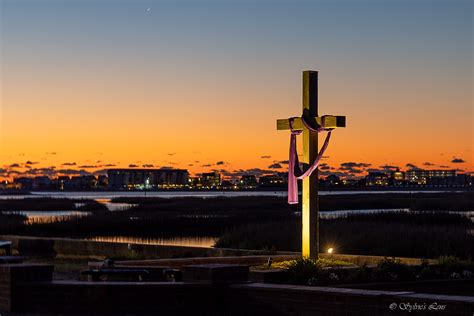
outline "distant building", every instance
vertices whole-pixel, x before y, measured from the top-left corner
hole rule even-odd
[[[366,185],[369,186],[388,186],[389,184],[389,176],[385,172],[377,171],[369,171],[367,176],[366,177]]]
[[[126,189],[152,189],[156,188],[158,189],[181,188],[187,187],[189,175],[188,171],[183,169],[107,169],[108,179],[108,187],[111,189],[121,190]]]
[[[407,184],[405,172],[401,171],[398,169],[395,170],[397,171],[392,171],[390,177],[389,181],[389,185],[392,186],[399,187],[404,186]]]
[[[106,175],[99,175],[98,178],[97,182],[97,186],[100,188],[107,188],[109,183],[108,178]]]
[[[472,177],[466,174],[457,174],[456,176],[452,177],[453,176],[437,177],[431,177],[427,178],[426,183],[427,186],[436,187],[467,187],[472,185]]]
[[[228,180],[222,180],[220,187],[223,190],[234,190],[238,188],[239,187],[230,181]]]
[[[6,180],[2,180],[4,181],[0,181],[0,190],[16,190],[21,189],[21,185],[17,183]]]
[[[97,187],[97,180],[95,176],[93,175],[86,175],[84,176],[78,176],[72,177],[71,181],[73,184],[75,189],[83,190],[87,190],[94,189]]]
[[[32,189],[35,190],[47,190],[52,189],[53,185],[53,183],[51,179],[47,176],[38,176],[32,179]]]
[[[31,190],[33,187],[33,179],[28,177],[19,177],[14,180],[14,184],[15,183],[19,185],[20,189],[25,190]]]
[[[200,188],[205,189],[215,189],[220,188],[221,184],[221,175],[217,172],[212,172],[208,173],[202,173],[200,177],[199,176],[200,182]]]
[[[340,178],[336,175],[333,174],[329,175],[325,178],[325,184],[329,186],[337,186],[341,184],[342,183]]]
[[[261,176],[259,179],[259,186],[262,187],[283,187],[285,183],[285,181],[284,177],[277,175],[268,175],[264,176]]]
[[[71,185],[70,181],[70,177],[68,176],[59,176],[57,180],[58,189],[61,190],[69,190]]]
[[[397,170],[392,172],[391,176],[394,181],[399,181],[401,182],[405,180],[405,172],[401,171],[398,168]]]
[[[243,175],[240,180],[239,183],[239,188],[244,189],[253,189],[257,188],[258,184],[257,180],[255,175]]]
[[[422,185],[428,184],[427,183],[429,178],[438,178],[455,177],[456,175],[456,170],[431,170],[415,169],[411,169],[406,172],[406,180],[411,183]]]
[[[282,178],[284,183],[288,183],[288,173],[287,171],[285,172],[277,172],[276,175]]]

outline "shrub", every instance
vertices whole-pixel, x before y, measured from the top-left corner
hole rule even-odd
[[[289,282],[293,284],[306,284],[311,285],[318,282],[318,278],[321,277],[322,269],[320,265],[318,265],[316,261],[310,259],[306,259],[302,259],[294,260],[288,266]]]
[[[289,275],[289,283],[295,284],[318,285],[336,283],[340,280],[340,276],[334,271],[327,268],[331,268],[345,266],[351,266],[351,263],[339,260],[329,259],[317,259],[317,260],[306,258],[300,258],[302,259],[293,260],[282,263],[279,265],[287,268]]]
[[[474,276],[474,261],[463,261],[453,256],[441,256],[438,260],[439,270],[441,275],[445,277],[451,277],[454,275],[459,275],[460,277],[471,278]]]
[[[406,281],[415,279],[415,272],[413,268],[402,263],[401,263],[400,259],[392,258],[385,258],[379,262],[373,272],[373,278],[378,281]]]

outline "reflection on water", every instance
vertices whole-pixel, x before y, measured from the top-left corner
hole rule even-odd
[[[213,247],[216,242],[218,238],[214,237],[182,237],[160,238],[133,237],[117,236],[98,236],[96,237],[86,238],[89,240],[103,242],[123,243],[132,244],[157,245],[179,246],[192,247],[200,247],[209,248]]]
[[[222,197],[266,196],[272,196],[287,197],[287,191],[155,191],[151,192],[137,191],[108,191],[100,192],[31,192],[31,194],[23,195],[0,195],[0,199],[12,199],[35,198],[41,197],[56,198],[89,199],[111,199],[119,197],[160,197],[164,198],[187,197],[199,197],[203,198]],[[397,190],[393,191],[388,190],[384,191],[320,191],[318,195],[345,195],[397,193],[404,194],[425,193],[466,192],[464,191],[439,190],[437,191],[407,191]]]
[[[70,211],[31,211],[25,210],[23,211],[2,211],[1,213],[6,215],[13,214],[25,216],[27,217],[26,224],[43,224],[67,221],[71,220],[74,218],[88,216],[92,214],[90,212]],[[410,212],[409,208],[397,208],[393,209],[368,209],[348,210],[326,211],[319,211],[319,218],[324,219],[334,219],[344,217],[349,215],[385,213],[400,212]],[[200,218],[204,219],[217,218],[225,218],[229,216],[225,214],[189,214],[181,215],[177,214],[177,218],[191,218],[196,219]],[[118,203],[109,203],[109,211],[123,211],[135,206],[134,204]],[[462,215],[468,217],[474,223],[474,211],[465,212],[447,211],[435,211]],[[301,217],[301,210],[293,213],[297,217]],[[130,217],[130,220],[136,220],[141,219],[138,217]],[[174,242],[170,239],[165,241],[174,244]],[[151,240],[152,244],[156,244],[157,240]],[[159,243],[163,244],[163,239],[160,239]],[[176,241],[177,243],[181,243],[181,241]]]
[[[452,214],[458,214],[468,217],[474,224],[474,211],[445,211]]]
[[[109,211],[124,211],[136,206],[138,206],[138,204],[122,203],[113,203],[112,204],[111,199],[103,198],[98,198],[100,199],[95,199],[95,201],[102,204],[106,206]]]
[[[319,214],[319,218],[326,219],[334,219],[344,217],[351,214],[355,215],[360,214],[376,214],[380,213],[403,212],[409,212],[409,209],[405,208],[397,208],[395,209],[369,209],[347,210],[325,211],[320,211]],[[292,213],[297,217],[301,217],[301,211],[299,211]]]
[[[21,215],[27,217],[26,224],[45,224],[59,222],[68,221],[75,217],[81,217],[90,215],[90,212],[68,211],[28,211],[4,211],[0,213],[7,215]]]
[[[361,214],[373,214],[399,212],[409,212],[409,208],[398,208],[394,209],[368,209],[348,210],[326,211],[322,211],[319,213],[319,217],[325,219],[333,219],[347,216],[348,215],[352,214],[356,215]]]
[[[344,217],[348,215],[371,214],[375,214],[397,212],[410,212],[409,208],[397,208],[393,209],[367,209],[347,210],[325,211],[319,211],[319,218],[326,219],[334,219]],[[435,211],[415,211],[418,212],[424,212],[441,213],[443,212],[453,214],[461,215],[469,218],[474,223],[474,211],[449,211],[437,210]],[[297,211],[293,213],[296,217],[301,217],[301,211]]]

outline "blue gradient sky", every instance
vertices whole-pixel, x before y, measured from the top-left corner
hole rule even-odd
[[[225,161],[218,166],[229,171],[257,167],[266,170],[271,163],[287,158],[288,133],[275,131],[275,119],[301,114],[301,71],[307,69],[320,70],[320,114],[347,114],[349,127],[334,134],[326,162],[336,171],[342,162],[362,162],[372,164],[371,169],[387,164],[403,167],[408,163],[421,166],[424,162],[473,171],[473,33],[473,2],[457,0],[371,1],[123,1],[102,0],[93,1],[1,0],[1,134],[0,161],[5,166],[27,159],[40,162],[41,167],[59,166],[67,160],[89,165],[98,161],[124,166],[143,163],[187,168],[194,172],[214,169],[216,161]],[[455,158],[461,158],[465,163],[450,163]]]

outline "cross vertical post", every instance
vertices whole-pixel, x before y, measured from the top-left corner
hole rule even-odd
[[[317,259],[319,250],[319,208],[318,185],[318,172],[316,169],[310,176],[302,180],[302,256]],[[303,115],[310,117],[318,117],[318,71],[303,71]],[[302,163],[309,164],[314,161],[318,153],[318,133],[313,133],[307,129],[303,129],[303,156]]]
[[[338,115],[328,115],[318,116],[318,71],[303,71],[303,112],[301,117],[294,117],[276,120],[277,130],[291,130],[292,132],[301,131],[303,138],[303,155],[300,161],[307,165],[312,165],[319,162],[316,159],[318,155],[318,134],[320,127],[324,130],[332,130],[336,128],[346,127],[346,117]],[[309,176],[305,175],[300,177],[302,179],[302,256],[308,258],[317,259],[319,251],[319,208],[318,185],[318,173],[317,168]],[[288,175],[292,177],[289,182],[288,197],[288,201],[291,205],[298,200],[294,195],[295,191],[294,182],[296,175]],[[290,142],[290,164],[293,160],[296,149],[291,144],[294,139],[292,138]],[[293,166],[289,168],[289,172],[294,171]]]

